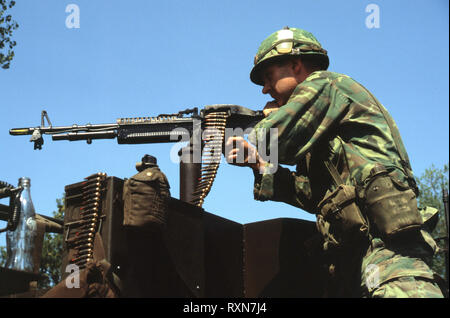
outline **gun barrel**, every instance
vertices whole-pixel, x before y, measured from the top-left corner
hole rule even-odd
[[[75,141],[82,140],[103,139],[113,139],[117,137],[117,132],[114,130],[106,130],[108,131],[92,132],[72,132],[60,134],[56,134],[52,135],[52,140],[64,140]]]
[[[79,125],[75,124],[71,126],[56,126],[36,127],[18,128],[14,128],[10,129],[10,135],[29,135],[33,134],[36,130],[43,134],[53,134],[66,132],[73,131],[86,131],[95,130],[114,129],[118,127],[118,124],[95,124]]]
[[[10,129],[9,133],[11,134],[9,135],[29,135],[33,133],[34,129],[35,128],[12,128],[14,129]]]

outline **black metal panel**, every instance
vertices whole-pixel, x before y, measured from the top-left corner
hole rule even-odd
[[[106,259],[115,267],[115,270],[118,274],[121,270],[116,267],[121,265],[122,261],[126,254],[127,248],[125,237],[125,232],[123,226],[123,202],[122,198],[123,190],[123,180],[115,177],[109,177],[106,181],[106,197],[104,201],[103,213],[107,216],[102,222],[101,229],[101,235],[105,252]]]
[[[309,250],[305,243],[317,233],[314,222],[296,219],[282,218],[253,223],[244,225],[244,231],[245,253],[244,257],[245,277],[245,288],[244,293],[245,297],[319,297],[323,295],[324,282],[322,280],[320,258],[316,250]]]
[[[244,297],[243,288],[244,284],[243,279],[244,266],[243,261],[244,254],[243,235],[243,229],[241,224],[205,212],[204,219],[205,243],[205,267],[206,297]]]

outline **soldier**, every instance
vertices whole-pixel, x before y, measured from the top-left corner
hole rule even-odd
[[[367,89],[346,75],[327,71],[329,60],[326,51],[312,34],[304,30],[287,27],[272,34],[262,42],[256,54],[250,78],[255,84],[263,86],[262,94],[270,94],[274,100],[266,105],[264,111],[266,118],[259,122],[249,137],[251,143],[258,146],[258,140],[269,136],[269,128],[276,128],[278,139],[278,163],[296,166],[295,172],[280,166],[273,170],[274,163],[267,162],[260,154],[267,153],[268,149],[257,149],[240,137],[232,137],[227,140],[225,158],[232,164],[251,167],[255,174],[254,199],[262,201],[269,200],[285,202],[317,215],[317,227],[323,239],[322,247],[329,282],[326,297],[444,297],[436,282],[434,274],[424,259],[435,252],[436,246],[429,233],[424,231],[422,214],[418,211],[416,198],[418,191],[404,146],[399,135],[397,127],[388,112]],[[243,153],[244,162],[235,162]]]

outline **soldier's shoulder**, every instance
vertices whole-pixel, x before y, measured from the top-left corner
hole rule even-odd
[[[331,86],[335,89],[339,91],[343,91],[347,96],[352,96],[352,98],[363,99],[365,100],[369,98],[369,94],[365,87],[358,81],[348,75],[340,73],[327,71],[322,71],[316,72],[315,76],[322,78],[324,80],[328,81]]]
[[[329,84],[351,85],[352,84],[357,82],[349,76],[344,74],[335,72],[327,71],[315,71],[308,76],[306,82],[305,80],[305,84],[310,83],[317,83],[319,82]]]

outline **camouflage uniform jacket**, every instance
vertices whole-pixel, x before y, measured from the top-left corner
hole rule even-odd
[[[408,178],[401,161],[401,157],[409,161],[402,140],[397,140],[398,145],[397,149],[387,121],[380,109],[382,105],[360,84],[346,75],[325,71],[319,71],[311,74],[295,88],[287,103],[258,123],[249,136],[249,141],[258,146],[258,153],[268,154],[270,149],[268,144],[264,150],[258,144],[261,139],[270,140],[270,128],[277,128],[278,164],[296,165],[295,171],[279,166],[273,174],[274,163],[267,164],[260,173],[255,172],[254,195],[256,200],[269,200],[285,202],[314,214],[318,213],[317,204],[329,193],[337,188],[323,161],[327,159],[334,164],[343,181],[350,185],[362,185],[376,163],[384,165],[399,181],[407,183]],[[433,273],[421,258],[432,251],[423,245],[412,241],[401,247],[405,252],[397,255],[378,238],[374,238],[362,260],[362,267],[355,272],[349,269],[349,264],[359,264],[348,259],[341,259],[346,264],[342,268],[357,276],[360,269],[360,280],[355,281],[361,286],[362,295],[374,297],[380,296],[415,297],[442,297],[441,291],[433,281]],[[369,264],[376,265],[379,270],[375,287],[367,283],[371,279],[367,270]],[[400,277],[406,277],[411,280],[418,279],[415,283],[396,281]],[[394,130],[398,130],[391,117],[385,112]],[[429,240],[433,241],[427,232],[421,231]],[[350,294],[359,291],[350,287]],[[345,283],[337,286],[345,285],[351,280],[344,279]],[[427,242],[431,246],[436,244]]]
[[[287,103],[258,123],[248,139],[253,143],[258,145],[259,128],[264,128],[268,138],[270,128],[278,128],[278,163],[296,166],[296,171],[292,172],[286,168],[279,167],[274,174],[269,173],[255,174],[254,196],[256,200],[271,200],[285,202],[315,214],[317,205],[329,191],[333,191],[336,187],[328,171],[323,164],[324,159],[330,159],[346,184],[362,185],[376,163],[380,163],[393,172],[400,181],[407,182],[398,151],[403,152],[403,157],[408,158],[401,139],[397,150],[388,124],[375,99],[363,86],[346,75],[325,71],[318,71],[311,74],[295,88]],[[395,130],[396,125],[391,118]],[[269,149],[263,149],[268,153]]]

